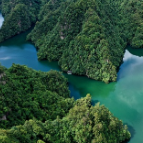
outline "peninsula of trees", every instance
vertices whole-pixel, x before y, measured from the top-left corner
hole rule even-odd
[[[13,64],[8,70],[0,65],[0,143],[120,143],[124,141],[129,139],[131,135],[127,129],[127,125],[123,125],[122,121],[115,117],[113,115],[106,107],[98,103],[94,106],[91,105],[91,97],[89,94],[84,98],[79,99],[75,101],[73,98],[70,98],[69,93],[67,80],[61,73],[56,71],[52,71],[46,72],[36,71],[25,66]]]

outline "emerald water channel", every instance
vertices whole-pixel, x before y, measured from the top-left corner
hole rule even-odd
[[[122,120],[126,124],[127,124],[132,135],[132,137],[129,143],[143,143],[143,137],[142,139],[143,131],[143,49],[133,49],[129,47],[125,50],[125,54],[123,59],[123,63],[120,67],[118,74],[117,82],[113,82],[108,84],[98,81],[92,80],[82,76],[68,75],[65,73],[63,73],[66,78],[68,78],[69,84],[69,88],[71,92],[71,96],[77,99],[83,97],[89,92],[92,96],[92,100],[93,104],[99,102],[104,105],[117,117]],[[38,61],[36,48],[30,43],[25,40],[28,32],[25,32],[6,41],[0,44],[0,63],[4,66],[8,68],[14,63],[18,64],[25,65],[36,70],[47,71],[52,70],[50,69],[61,71],[57,63],[57,62]]]

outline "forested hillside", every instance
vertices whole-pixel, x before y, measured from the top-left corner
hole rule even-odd
[[[101,80],[107,83],[110,81],[116,81],[117,75],[117,71],[119,66],[122,61],[124,50],[127,44],[129,44],[136,48],[142,48],[143,43],[142,32],[142,22],[143,18],[141,14],[142,12],[142,4],[143,2],[135,0],[125,1],[127,0],[109,0],[105,1],[101,0],[86,0],[55,1],[54,4],[52,0],[45,4],[39,14],[39,20],[36,24],[32,32],[29,34],[28,39],[32,41],[36,46],[39,49],[38,54],[38,59],[47,59],[50,61],[54,60],[58,60],[61,67],[64,72],[70,70],[73,74],[84,75],[96,80]]]
[[[5,19],[3,24],[0,30],[0,41],[2,41],[11,37],[15,35],[21,33],[19,32],[25,31],[32,26],[33,23],[34,25],[37,20],[37,15],[38,15],[41,3],[41,0],[1,0],[1,6],[0,6],[2,14],[3,14]]]
[[[59,72],[55,71],[51,71],[47,73],[35,71],[26,67],[27,66],[22,66],[13,64],[11,68],[7,69],[3,69],[1,66],[0,77],[0,111],[0,117],[3,117],[7,120],[1,120],[0,123],[0,127],[2,128],[6,128],[14,126],[12,125],[17,125],[22,124],[27,120],[35,118],[42,121],[45,121],[49,119],[55,119],[58,115],[60,118],[66,115],[66,114],[71,107],[73,107],[73,99],[69,98],[69,92],[68,88],[67,81]]]
[[[123,31],[127,39],[128,44],[132,45],[135,48],[143,48],[143,21],[142,23],[143,19],[143,1],[141,0],[125,0],[122,2],[121,9],[121,15],[123,16],[122,23],[124,24],[122,24],[124,28],[123,27]]]
[[[108,1],[104,1],[101,3],[100,1],[90,0],[85,1],[83,0],[78,0],[74,1],[67,1],[65,2],[61,1],[57,1],[53,4],[50,0],[43,8],[39,15],[39,20],[31,33],[28,37],[39,49],[38,56],[39,59],[59,60],[59,64],[63,71],[72,71],[72,73],[80,75],[85,75],[96,80],[102,80],[106,82],[112,81],[116,81],[116,67],[120,64],[123,54],[124,49],[121,45],[123,42],[119,35],[119,31],[116,28],[116,20],[118,19],[117,10],[115,6],[109,5]],[[114,15],[111,13],[112,7],[114,12]],[[113,23],[112,19],[115,19]],[[116,32],[116,38],[115,34]]]
[[[143,48],[143,27],[142,23],[143,17],[142,15],[143,3],[141,0],[76,0],[32,0],[28,1],[24,0],[0,0],[2,13],[5,17],[4,23],[0,31],[0,41],[6,39],[27,29],[33,25],[31,24],[35,24],[34,28],[30,34],[28,35],[27,39],[33,42],[38,49],[38,60],[46,59],[50,61],[58,61],[61,68],[64,72],[70,71],[74,74],[81,75],[85,75],[90,78],[97,80],[101,80],[107,83],[111,81],[116,81],[118,68],[122,61],[126,45],[131,45],[135,48]]]
[[[94,106],[91,105],[91,97],[89,94],[84,98],[78,99],[76,102],[73,98],[69,98],[69,92],[67,83],[67,79],[64,78],[60,72],[54,71],[46,72],[36,71],[24,66],[17,65],[13,64],[9,69],[0,66],[0,120],[0,143],[88,143],[86,142],[93,143],[119,143],[129,139],[131,135],[127,129],[127,126],[123,125],[122,121],[113,116],[111,112],[104,106],[99,105],[99,103]]]

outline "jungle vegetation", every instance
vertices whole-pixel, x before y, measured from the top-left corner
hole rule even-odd
[[[28,35],[27,39],[32,41],[38,49],[38,56],[39,60],[46,59],[50,61],[57,60],[62,70],[66,72],[71,70],[73,74],[81,75],[85,75],[90,78],[97,80],[101,80],[107,83],[111,81],[116,81],[118,68],[122,61],[124,53],[125,48],[128,44],[135,48],[143,48],[143,28],[142,24],[143,16],[142,17],[143,2],[140,0],[88,0],[61,0],[59,1],[55,0],[54,2],[51,0],[42,7],[40,12],[38,16],[39,20],[37,21],[35,26],[32,32]]]
[[[119,143],[129,139],[131,135],[127,129],[127,125],[123,125],[122,121],[115,117],[113,115],[105,106],[98,103],[94,106],[91,105],[91,98],[90,94],[87,94],[86,97],[76,100],[76,101],[72,98],[70,98],[69,93],[67,80],[61,73],[56,71],[52,71],[46,72],[36,71],[25,66],[13,64],[8,70],[4,66],[0,66],[0,142],[3,143]]]
[[[125,48],[128,44],[136,48],[143,48],[143,26],[142,22],[143,18],[142,14],[143,4],[141,0],[80,0],[28,0],[30,1],[22,0],[0,0],[0,8],[5,18],[5,20],[0,31],[0,42],[24,31],[34,25],[34,28],[27,38],[34,43],[38,50],[38,59],[41,60],[46,59],[50,61],[58,61],[61,68],[64,72],[70,71],[74,74],[80,75],[84,75],[90,78],[103,81],[107,83],[111,81],[116,81],[118,68],[122,61],[124,53]]]
[[[23,0],[1,0],[1,7],[0,5],[1,11],[5,19],[3,24],[0,30],[0,41],[4,41],[4,40],[9,38],[15,35],[20,33],[21,32],[25,31],[32,26],[33,23],[34,25],[37,20],[37,15],[39,11],[41,3],[41,1],[39,0],[27,0],[29,1]]]
[[[46,59],[50,61],[57,61],[64,72],[70,71],[74,74],[81,75],[85,75],[90,78],[97,80],[101,80],[107,83],[111,81],[116,81],[117,75],[117,70],[122,60],[126,45],[130,45],[136,48],[143,48],[143,37],[142,33],[143,29],[142,21],[143,17],[142,14],[143,2],[140,0],[89,0],[0,0],[0,9],[5,19],[0,31],[0,42],[24,31],[33,26],[35,26],[26,39],[34,43],[38,50],[38,60]],[[129,139],[131,136],[126,125],[123,125],[122,121],[115,117],[105,106],[98,103],[95,106],[91,105],[91,97],[88,93],[87,96],[76,101],[70,97],[67,79],[63,77],[61,73],[54,71],[46,72],[36,71],[24,66],[14,64],[8,69],[0,65],[0,142],[3,143],[119,143]]]
[[[47,73],[36,71],[25,66],[22,66],[13,64],[11,68],[3,70],[1,68],[0,81],[0,116],[6,116],[4,117],[8,120],[4,120],[0,121],[0,127],[3,128],[12,127],[10,126],[16,125],[23,124],[26,120],[35,118],[42,121],[45,121],[49,119],[55,119],[58,115],[60,118],[66,115],[66,114],[71,107],[73,107],[73,102],[74,102],[72,98],[69,98],[70,96],[67,83],[67,79],[64,78],[59,72],[55,71],[51,71]]]

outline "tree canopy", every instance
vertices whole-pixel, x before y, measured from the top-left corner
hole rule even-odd
[[[0,142],[3,143],[92,143],[119,143],[123,141],[128,140],[131,136],[128,130],[126,125],[123,125],[122,121],[115,117],[113,115],[105,106],[98,103],[94,106],[91,105],[91,98],[90,94],[83,98],[79,99],[75,101],[73,98],[69,98],[69,93],[67,80],[61,73],[56,71],[52,71],[46,72],[36,71],[25,66],[13,64],[8,70],[4,67],[0,66]]]
[[[143,2],[140,0],[81,0],[32,0],[28,1],[22,0],[0,0],[0,6],[2,13],[5,17],[5,20],[1,29],[0,30],[0,41],[7,39],[21,32],[26,30],[33,25],[35,25],[33,31],[28,35],[27,39],[33,42],[38,49],[38,60],[46,59],[50,61],[58,61],[61,68],[64,72],[70,71],[74,74],[80,75],[84,75],[90,78],[103,81],[107,83],[111,81],[116,81],[118,68],[122,62],[123,57],[125,48],[127,44],[131,45],[135,48],[143,48],[142,21],[143,20],[142,13],[142,8]]]
[[[25,66],[22,66],[13,64],[11,68],[7,69],[1,70],[0,79],[0,117],[3,118],[3,117],[7,120],[1,120],[0,118],[0,127],[3,128],[12,127],[13,125],[17,125],[22,124],[27,120],[35,118],[36,119],[41,121],[45,121],[49,119],[55,119],[58,115],[60,118],[65,116],[69,109],[73,106],[74,100],[69,96],[69,92],[67,84],[67,79],[64,78],[59,72],[55,71],[51,71],[47,73],[46,73],[39,71],[35,71]]]
[[[127,44],[131,45],[135,48],[142,48],[142,43],[141,26],[143,18],[141,14],[142,12],[142,1],[132,0],[129,1],[125,0],[105,0],[107,1],[99,0],[86,0],[55,1],[54,4],[52,0],[43,6],[40,12],[39,16],[39,20],[32,31],[28,36],[28,39],[32,41],[39,50],[38,55],[39,60],[46,59],[50,61],[57,60],[63,71],[72,71],[73,74],[81,75],[85,75],[90,78],[97,80],[101,80],[107,83],[110,81],[116,81],[117,75],[117,71],[122,61],[125,48]]]
[[[33,25],[37,20],[37,15],[38,15],[41,3],[41,1],[39,0],[27,0],[29,1],[23,0],[1,0],[1,11],[4,16],[5,19],[3,24],[0,30],[0,41],[2,41],[11,37],[24,31],[25,31]]]

